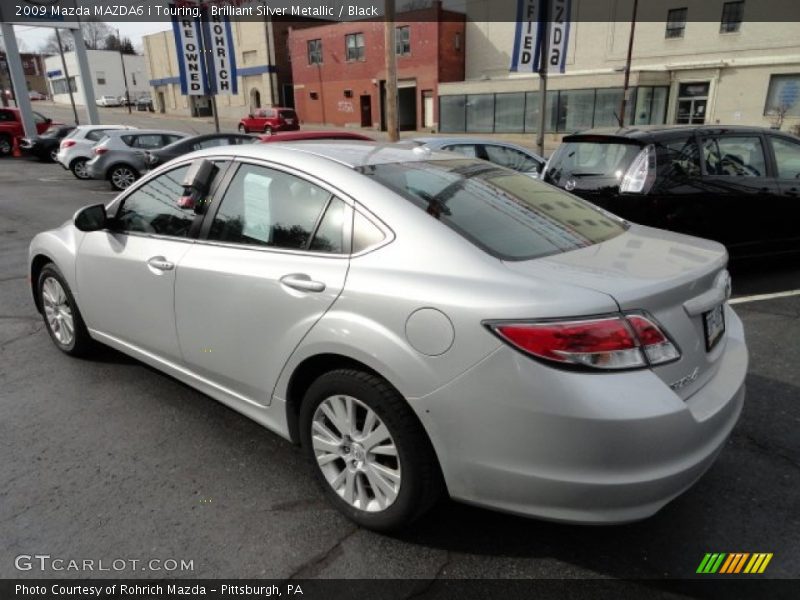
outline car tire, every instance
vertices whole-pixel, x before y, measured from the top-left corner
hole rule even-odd
[[[239,124],[238,127],[238,131],[241,133],[249,133],[249,131],[247,129],[243,124]]]
[[[273,133],[273,131],[271,127],[267,125],[267,126],[264,127],[263,133],[266,135],[272,135]]]
[[[94,348],[94,343],[89,335],[77,305],[69,287],[61,273],[53,263],[49,263],[42,268],[37,281],[37,293],[45,326],[53,342],[62,352],[74,356],[87,356]]]
[[[127,189],[131,185],[139,178],[139,174],[130,166],[122,164],[118,164],[109,169],[107,177],[110,185],[113,190],[120,191]]]
[[[57,148],[52,150],[47,154],[47,159],[46,157],[47,162],[53,162],[53,163],[57,162],[58,149]]]
[[[88,161],[86,158],[75,158],[70,164],[69,169],[77,179],[84,180],[90,179],[90,177],[86,165]]]
[[[6,135],[0,135],[0,156],[7,156],[11,154],[13,150],[13,143],[10,137]]]
[[[302,446],[313,466],[317,479],[329,501],[342,513],[360,526],[379,531],[395,530],[412,522],[432,507],[441,496],[444,486],[436,455],[424,429],[405,399],[385,380],[371,373],[349,369],[339,369],[324,374],[313,382],[304,396],[300,414],[300,434]],[[339,427],[328,417],[333,413],[340,421]]]

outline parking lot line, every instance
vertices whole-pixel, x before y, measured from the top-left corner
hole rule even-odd
[[[800,295],[800,289],[792,290],[774,293],[746,296],[730,299],[729,304],[738,304],[780,298]]]

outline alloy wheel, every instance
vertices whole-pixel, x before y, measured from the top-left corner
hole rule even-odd
[[[72,342],[75,335],[75,328],[73,314],[66,294],[60,282],[55,277],[47,277],[42,284],[42,300],[46,318],[53,335],[60,344],[68,347]]]
[[[8,138],[4,136],[0,136],[0,155],[6,155],[11,153],[13,149],[11,143]]]
[[[113,185],[119,190],[125,189],[134,183],[136,179],[134,172],[129,167],[116,167],[111,174],[111,180]]]
[[[391,506],[397,498],[401,484],[401,468],[397,447],[387,427],[374,411],[354,397],[343,395],[334,395],[323,400],[316,409],[311,424],[311,440],[315,458],[324,477],[333,490],[346,502],[353,507],[368,512],[380,512]]]
[[[88,179],[89,177],[88,170],[86,164],[87,160],[79,160],[74,163],[72,170],[75,176],[80,179]]]
[[[56,149],[50,151],[49,156],[52,162],[56,162],[57,160],[57,158],[58,150]]]

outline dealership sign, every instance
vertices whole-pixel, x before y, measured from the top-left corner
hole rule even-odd
[[[230,22],[227,17],[214,16],[209,18],[204,12],[202,17],[184,16],[172,16],[172,21],[178,61],[182,95],[205,95],[216,94],[229,95],[238,93],[236,63]]]
[[[510,71],[519,72],[537,72],[541,70],[541,60],[542,37],[547,33],[546,65],[548,70],[556,70],[561,73],[565,72],[566,58],[568,43],[570,20],[571,0],[517,0],[517,13],[515,37]]]

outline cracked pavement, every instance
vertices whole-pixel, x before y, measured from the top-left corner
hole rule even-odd
[[[79,206],[113,198],[104,182],[79,182],[58,166],[0,158],[0,556],[0,577],[93,576],[89,573],[15,571],[15,555],[42,553],[68,558],[193,559],[195,571],[171,574],[179,577],[358,578],[650,578],[691,577],[704,552],[774,552],[767,576],[800,578],[800,296],[735,306],[745,323],[752,357],[744,415],[719,459],[696,486],[645,522],[615,527],[579,527],[522,519],[446,501],[405,532],[388,537],[357,528],[327,505],[298,449],[242,416],[174,380],[111,350],[92,360],[74,360],[60,353],[51,343],[31,302],[26,275],[27,244],[34,233],[63,223]],[[800,288],[800,268],[785,266],[734,273],[734,292],[752,294]],[[435,582],[400,584],[390,592],[398,598],[424,597]],[[160,577],[163,573],[124,571],[101,576]]]

